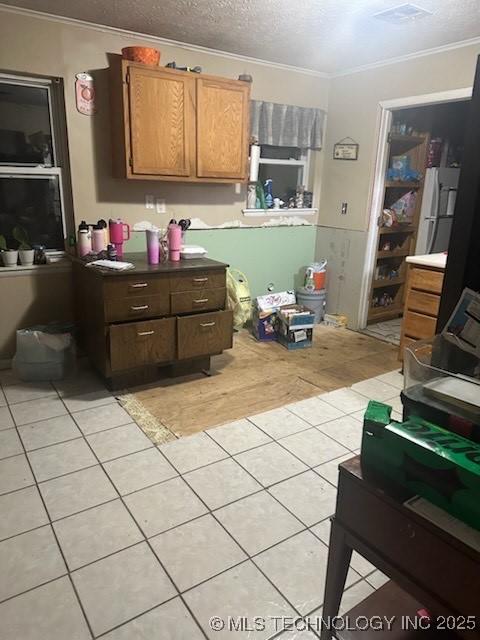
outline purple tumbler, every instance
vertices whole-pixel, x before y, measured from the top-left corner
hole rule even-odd
[[[148,260],[149,265],[155,265],[159,264],[159,254],[160,250],[159,241],[159,229],[151,229],[146,231],[147,250]]]

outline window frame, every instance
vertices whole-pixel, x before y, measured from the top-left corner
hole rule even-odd
[[[64,245],[55,249],[64,250],[68,233],[67,214],[67,196],[65,188],[65,180],[70,178],[67,153],[65,152],[66,146],[66,128],[64,136],[62,130],[65,121],[66,113],[60,113],[59,96],[53,96],[56,91],[54,84],[56,79],[45,77],[34,77],[18,75],[0,71],[0,84],[9,84],[19,86],[27,86],[47,89],[49,119],[52,142],[52,165],[21,163],[8,164],[0,162],[0,179],[16,178],[41,179],[47,179],[51,177],[57,177],[60,198],[62,233]],[[57,79],[58,85],[62,81]]]
[[[261,146],[259,164],[270,165],[278,165],[283,166],[298,167],[298,173],[297,175],[298,179],[297,184],[303,184],[308,191],[309,184],[308,183],[310,174],[311,154],[311,149],[299,148],[300,154],[300,159],[284,159],[270,158],[267,156],[262,155],[263,149],[265,147]],[[302,171],[302,175],[300,180],[300,171]]]

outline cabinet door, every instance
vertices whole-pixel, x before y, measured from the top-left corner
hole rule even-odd
[[[249,85],[239,81],[203,78],[199,77],[197,81],[197,177],[202,178],[219,178],[244,180],[247,176],[248,140],[249,122]]]
[[[194,109],[195,89],[195,79],[187,75],[167,73],[157,69],[129,67],[128,74],[130,121],[131,173],[170,176],[195,176],[195,113]]]

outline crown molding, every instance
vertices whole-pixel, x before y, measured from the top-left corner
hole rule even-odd
[[[470,46],[480,45],[480,36],[436,47],[389,58],[375,62],[330,73],[280,63],[215,49],[119,28],[67,17],[0,3],[0,11],[21,15],[93,30],[114,35],[132,38],[138,38],[144,41],[159,45],[163,44],[190,51],[195,51],[215,56],[303,74],[319,78],[332,79],[397,64]]]
[[[321,78],[330,78],[328,73],[266,60],[215,49],[133,31],[72,18],[0,3],[0,11],[17,14],[78,27],[130,38],[136,38],[159,45],[167,45],[187,50],[235,60],[303,74]]]
[[[459,41],[452,43],[399,56],[385,59],[380,61],[367,64],[333,73],[328,76],[331,78],[335,78],[367,71],[374,69],[409,61],[419,58],[430,56],[470,46],[480,45],[480,37],[476,37],[470,39]]]

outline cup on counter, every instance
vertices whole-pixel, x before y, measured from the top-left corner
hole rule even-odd
[[[169,259],[171,261],[175,261],[175,262],[180,260],[180,254],[182,238],[182,230],[180,226],[176,224],[170,224],[168,228]]]
[[[153,265],[159,264],[160,251],[159,236],[159,229],[150,229],[146,231],[147,253],[148,259],[148,264]]]

